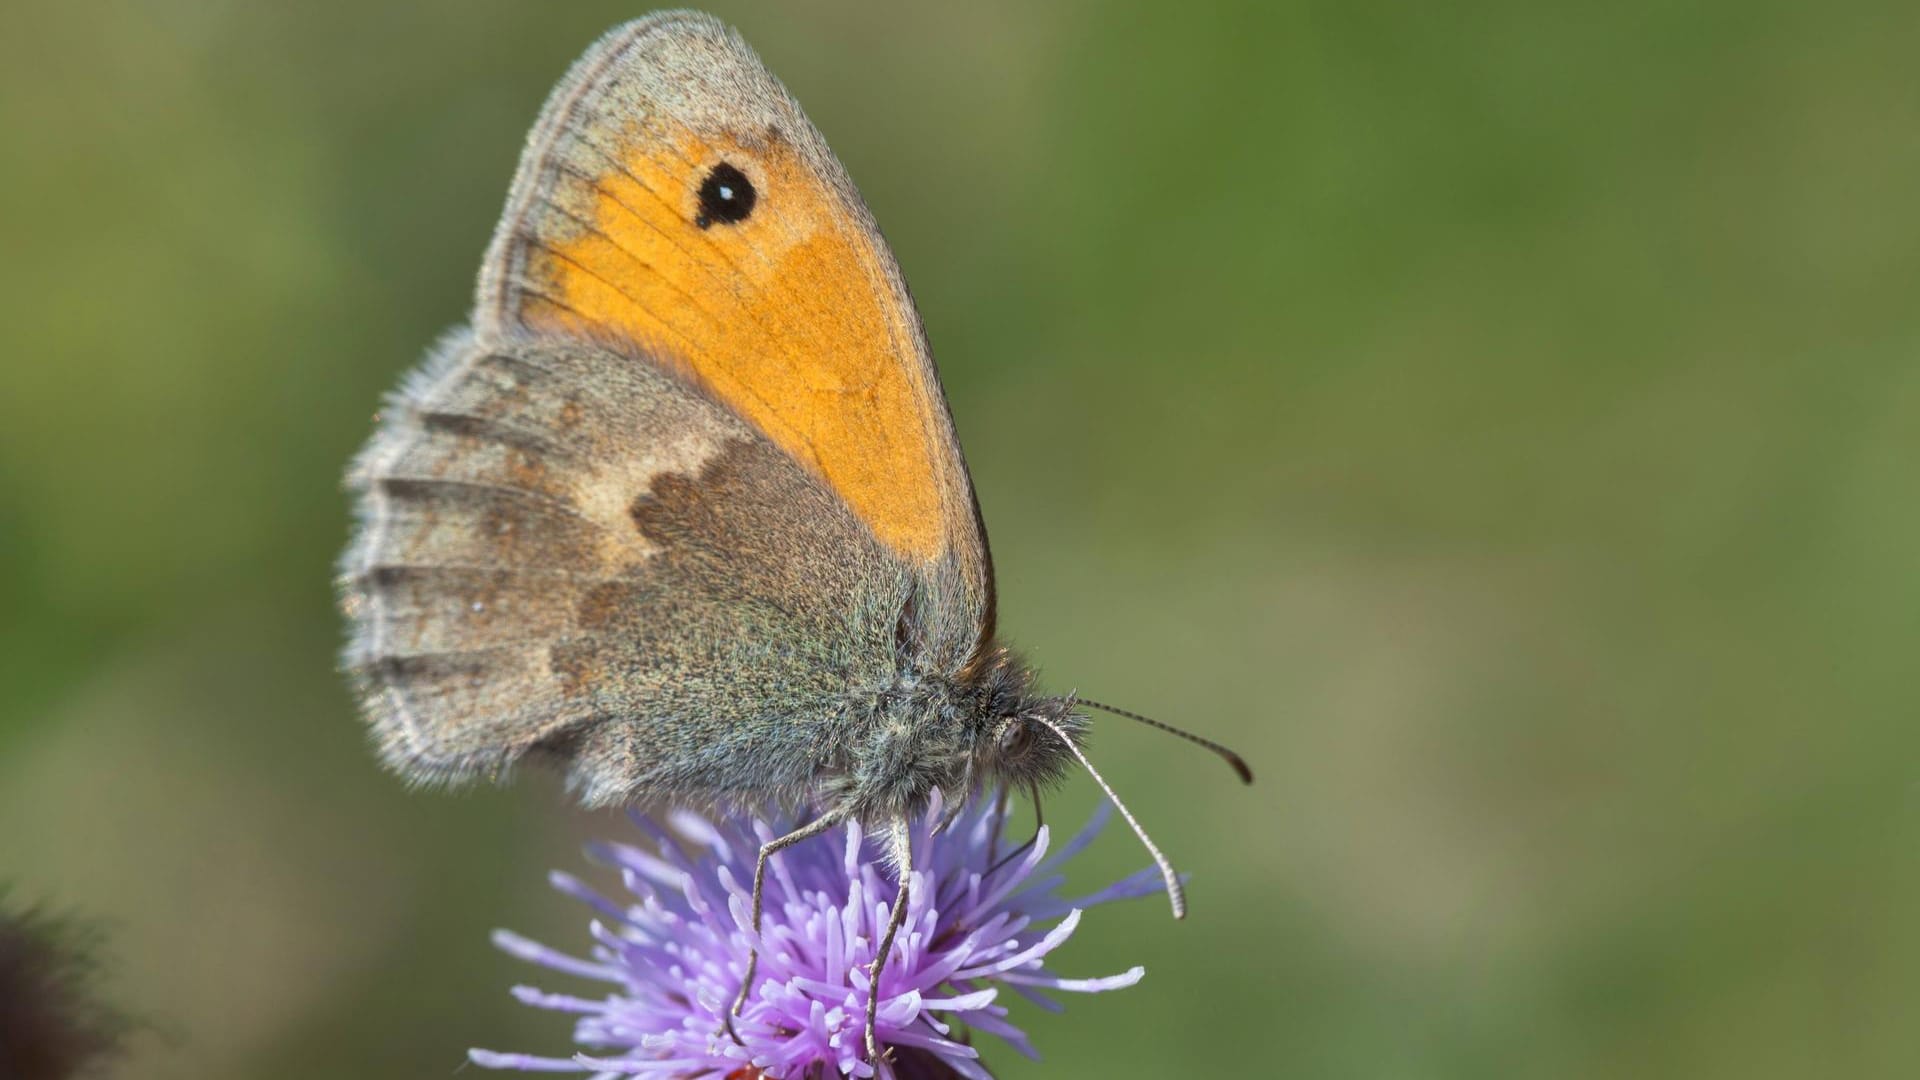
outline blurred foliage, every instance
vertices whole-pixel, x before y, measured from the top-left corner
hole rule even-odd
[[[1067,686],[1177,720],[1239,745],[1261,774],[1255,789],[1148,731],[1101,721],[1096,757],[1193,881],[1193,916],[1177,926],[1153,903],[1099,913],[1061,959],[1089,975],[1145,962],[1145,983],[1032,1021],[1045,1066],[993,1053],[1006,1076],[1910,1076],[1920,1073],[1920,688],[1913,671],[1920,626],[1920,98],[1915,5],[1629,0],[1625,3],[863,4],[721,4],[808,107],[866,192],[920,298],[995,539],[1007,630]],[[507,999],[528,972],[486,945],[491,925],[579,945],[585,914],[546,892],[542,874],[621,821],[569,812],[550,780],[456,796],[413,794],[375,768],[333,665],[330,563],[346,532],[338,478],[380,395],[463,310],[526,127],[566,63],[632,5],[95,0],[21,6],[0,39],[3,390],[0,394],[0,872],[20,895],[108,915],[121,997],[182,1033],[134,1045],[126,1077],[422,1077],[451,1072],[468,1045],[559,1051],[567,1026]],[[1120,832],[1088,856],[1087,884],[1143,861]],[[1071,821],[1093,797],[1074,780],[1051,809]]]

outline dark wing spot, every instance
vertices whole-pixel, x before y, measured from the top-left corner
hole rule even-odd
[[[744,174],[730,163],[720,162],[709,171],[699,190],[699,211],[694,222],[702,229],[708,228],[715,223],[734,224],[744,220],[752,213],[758,198],[756,190]]]

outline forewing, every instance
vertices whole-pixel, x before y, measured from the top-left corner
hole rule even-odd
[[[840,498],[874,537],[945,599],[954,626],[966,625],[973,647],[987,638],[992,618],[991,568],[970,484],[918,316],[893,257],[840,164],[792,98],[737,36],[709,16],[672,12],[622,26],[594,45],[556,89],[534,129],[480,283],[475,323],[483,334],[532,330],[635,343],[703,389],[785,451]],[[743,214],[715,214],[716,176],[730,199],[752,197]]]

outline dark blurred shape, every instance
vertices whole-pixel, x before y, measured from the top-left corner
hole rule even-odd
[[[127,1018],[98,998],[99,952],[104,934],[93,925],[72,915],[52,915],[37,906],[20,911],[0,912],[0,1076],[12,1080],[53,1080],[84,1075],[117,1055],[129,1026]]]

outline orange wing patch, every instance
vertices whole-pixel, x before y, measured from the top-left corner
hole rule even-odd
[[[556,169],[546,192],[548,225],[526,237],[518,315],[530,327],[619,334],[642,344],[690,376],[829,483],[884,544],[903,554],[931,560],[948,548],[953,520],[941,497],[956,481],[938,386],[931,383],[917,318],[877,237],[796,147],[774,129],[752,147],[730,138],[718,144],[656,122],[636,125],[596,158],[599,169]],[[752,209],[737,221],[718,220],[703,211],[701,188],[724,163],[751,184]]]

